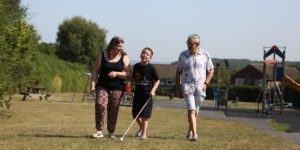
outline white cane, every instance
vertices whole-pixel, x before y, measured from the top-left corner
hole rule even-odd
[[[140,114],[148,103],[152,98],[151,96],[150,96],[144,105],[141,109],[138,114],[134,119],[123,135],[120,139],[121,142],[122,140],[123,142],[124,138],[131,127],[136,120],[139,116]]]

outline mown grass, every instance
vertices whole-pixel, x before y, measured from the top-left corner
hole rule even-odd
[[[278,131],[286,132],[287,131],[291,128],[291,125],[286,123],[280,123],[273,119],[271,121],[272,125],[272,128]]]
[[[187,130],[186,111],[179,109],[154,108],[152,117],[149,124],[148,140],[142,141],[133,136],[137,129],[136,123],[131,129],[125,138],[124,142],[107,138],[99,139],[94,139],[90,137],[91,133],[95,132],[94,115],[94,105],[91,99],[81,103],[81,97],[77,96],[73,103],[71,103],[71,94],[66,95],[62,94],[53,94],[48,101],[33,99],[26,101],[20,101],[19,97],[13,98],[11,110],[0,110],[0,149],[36,149],[40,150],[55,149],[110,149],[108,150],[120,149],[208,149],[299,149],[300,147],[292,142],[281,137],[276,137],[250,128],[245,124],[216,119],[204,118],[200,117],[198,120],[198,132],[200,136],[200,140],[196,142],[191,142],[185,139],[185,134]],[[116,132],[116,134],[119,138],[132,122],[131,111],[131,107],[120,107],[119,117]],[[107,136],[107,130],[103,133]]]

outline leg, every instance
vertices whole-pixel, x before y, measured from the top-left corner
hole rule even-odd
[[[190,127],[190,131],[192,131],[193,136],[195,137],[199,136],[197,134],[197,128],[196,124],[197,126],[196,111],[194,110],[189,110],[188,113]]]
[[[144,118],[143,116],[142,121],[142,134],[141,139],[147,139],[147,134],[148,122],[148,118]]]
[[[192,123],[192,119],[190,114],[190,110],[188,110],[187,116],[189,125],[188,134],[192,134],[192,130],[193,128]],[[188,138],[189,138],[189,137],[188,136]]]
[[[136,121],[139,126],[140,130],[142,130],[142,126],[143,128],[142,123],[142,118],[137,118]]]
[[[197,114],[197,110],[196,106],[195,97],[194,95],[185,95],[185,99],[188,111],[188,117],[189,129],[187,137],[191,140],[193,137],[197,137],[198,136],[197,133],[197,128],[196,124],[197,122],[196,118]]]
[[[199,114],[199,112],[201,105],[205,98],[204,96],[195,94],[195,103],[196,109],[195,114],[196,118]]]
[[[110,134],[112,134],[114,133],[117,121],[118,114],[119,110],[120,103],[123,97],[123,92],[121,91],[111,91],[109,92],[108,101],[108,106],[107,124],[107,128]]]
[[[105,111],[107,107],[108,101],[108,94],[106,90],[102,88],[98,89],[97,87],[96,92],[95,109],[95,117],[96,127],[97,131],[102,131],[104,127],[104,121]]]
[[[135,136],[137,137],[141,137],[142,135],[142,119],[141,118],[137,118],[136,121],[139,126],[139,130],[136,132]]]
[[[132,105],[132,115],[133,119],[136,118],[139,113],[139,112],[142,107],[142,105],[141,100],[142,96],[136,96],[133,98]],[[136,121],[139,126],[139,130],[136,132],[135,136],[140,137],[141,137],[142,133],[142,119],[139,115],[138,118],[137,117]]]

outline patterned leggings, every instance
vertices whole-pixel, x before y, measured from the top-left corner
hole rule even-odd
[[[96,129],[99,130],[103,130],[104,128],[104,122],[105,112],[107,108],[107,128],[109,132],[109,133],[113,133],[115,130],[119,110],[120,102],[123,96],[123,91],[115,90],[109,90],[102,88],[96,88],[96,92],[95,109],[95,115]]]

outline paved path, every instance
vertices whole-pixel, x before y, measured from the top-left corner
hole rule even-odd
[[[234,121],[242,122],[245,123],[251,127],[271,134],[277,136],[281,136],[291,140],[300,145],[300,112],[284,112],[281,114],[278,112],[274,112],[267,118],[265,114],[257,115],[256,111],[252,110],[230,109],[226,111],[220,110],[216,110],[213,106],[204,104],[204,105],[201,109],[199,115],[201,117],[205,117],[223,119]],[[154,107],[160,107],[180,109],[185,109],[185,102],[183,101],[161,100],[156,100],[154,104]],[[272,129],[271,126],[271,120],[274,119],[278,122],[281,123],[287,123],[291,125],[291,130],[287,132],[280,132]]]

